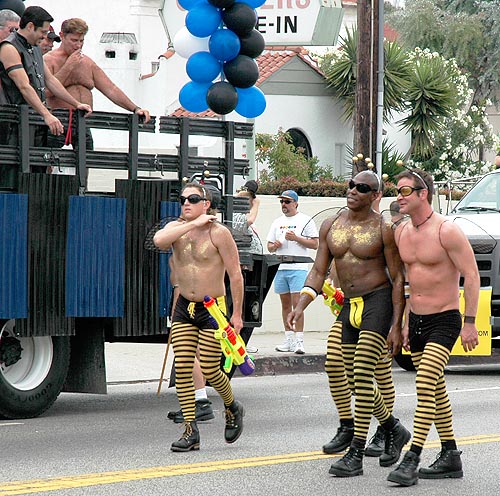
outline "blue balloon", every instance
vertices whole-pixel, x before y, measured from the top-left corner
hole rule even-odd
[[[220,11],[211,5],[207,4],[201,3],[191,9],[186,16],[185,23],[187,28],[192,35],[202,38],[209,36],[217,30],[222,20]]]
[[[190,56],[186,64],[186,71],[191,80],[202,83],[212,82],[221,72],[221,63],[209,52],[199,51]]]
[[[184,9],[188,11],[190,10],[197,5],[201,3],[207,3],[207,1],[205,0],[177,0],[178,4]]]
[[[191,81],[183,86],[179,93],[179,100],[182,106],[185,109],[191,112],[197,113],[202,112],[208,109],[208,104],[206,98],[208,89],[211,85],[211,83],[200,83]]]
[[[248,5],[252,8],[255,9],[263,5],[266,1],[267,0],[238,0],[239,2],[244,3]]]
[[[260,89],[255,86],[248,88],[236,88],[238,95],[238,102],[236,106],[235,111],[242,116],[248,118],[254,118],[262,114],[266,108],[266,101],[264,93]]]
[[[241,45],[239,37],[232,31],[228,29],[219,29],[213,33],[209,41],[209,51],[218,61],[226,62],[235,59],[239,53]]]

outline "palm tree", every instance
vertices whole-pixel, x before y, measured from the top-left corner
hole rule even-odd
[[[441,57],[410,57],[408,53],[395,42],[384,42],[385,65],[384,70],[384,121],[387,122],[395,111],[410,113],[400,123],[412,134],[412,146],[405,157],[413,155],[420,160],[432,154],[432,133],[439,129],[440,122],[456,108],[453,84]],[[346,38],[342,38],[339,53],[329,53],[322,61],[320,66],[325,74],[329,86],[333,88],[336,96],[342,101],[344,109],[343,117],[351,122],[355,111],[354,96],[356,81],[356,57],[357,33],[355,29],[347,32]]]

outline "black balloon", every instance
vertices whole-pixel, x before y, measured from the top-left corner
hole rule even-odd
[[[8,9],[13,11],[21,17],[25,10],[25,6],[22,0],[0,0],[0,10],[7,9]]]
[[[209,3],[218,8],[228,8],[232,6],[235,2],[235,0],[208,0]]]
[[[238,95],[235,88],[229,82],[216,82],[208,90],[206,99],[210,109],[217,114],[224,115],[233,111],[236,107],[238,100]]]
[[[252,86],[257,82],[259,75],[259,71],[256,61],[245,55],[238,55],[236,58],[224,64],[223,68],[226,79],[233,85],[239,88],[248,88]]]
[[[256,11],[246,4],[238,2],[223,11],[222,16],[223,21],[229,29],[236,33],[239,37],[248,35],[255,27],[257,23],[257,18]]]
[[[264,38],[260,32],[255,29],[253,29],[248,36],[240,37],[241,48],[239,54],[248,56],[252,58],[258,57],[263,51],[265,47],[265,42]]]

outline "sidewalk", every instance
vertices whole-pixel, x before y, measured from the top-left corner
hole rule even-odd
[[[326,343],[328,332],[306,331],[304,343],[306,353],[302,355],[277,352],[274,348],[283,342],[284,332],[261,333],[257,332],[251,336],[249,345],[258,349],[258,352],[253,354],[254,361],[256,366],[255,376],[297,373],[311,373],[324,371],[324,365],[326,350]],[[106,344],[106,371],[108,384],[139,382],[157,382],[160,376],[166,349],[166,344],[107,343]],[[170,349],[165,370],[164,379],[169,377],[172,365],[173,353]]]

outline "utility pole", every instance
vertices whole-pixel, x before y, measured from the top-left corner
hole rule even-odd
[[[354,136],[353,150],[355,155],[361,155],[374,161],[377,151],[377,128],[379,119],[377,119],[377,98],[379,87],[378,83],[379,71],[379,24],[384,20],[379,18],[379,0],[357,0],[357,29],[358,35],[355,101]],[[353,175],[367,168],[365,160],[354,161],[353,170]]]
[[[355,98],[355,118],[354,141],[354,155],[362,154],[365,157],[369,157],[371,152],[370,142],[371,140],[371,81],[372,77],[371,60],[372,33],[371,24],[371,0],[358,0],[357,9],[357,29],[358,35],[357,58],[357,68]],[[354,164],[353,171],[353,176],[366,168],[363,161],[359,161]]]

